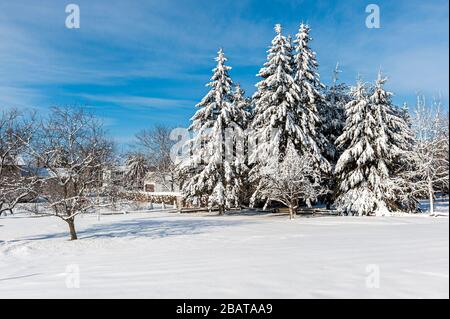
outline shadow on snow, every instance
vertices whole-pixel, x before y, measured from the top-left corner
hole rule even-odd
[[[208,229],[216,227],[231,227],[251,223],[248,221],[233,221],[210,219],[212,220],[202,220],[198,219],[190,220],[161,220],[152,218],[146,219],[132,220],[113,223],[100,225],[94,225],[88,228],[77,231],[78,239],[99,238],[115,238],[132,237],[137,238],[142,237],[154,239],[175,236],[197,234],[203,233]],[[68,231],[59,233],[38,235],[24,238],[21,240],[40,240],[69,237]]]

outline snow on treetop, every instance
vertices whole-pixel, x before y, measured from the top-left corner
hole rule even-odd
[[[277,34],[281,34],[282,30],[281,24],[276,24],[274,28],[274,29]]]
[[[380,87],[387,81],[387,77],[383,76],[381,70],[382,69],[379,69],[376,82],[376,87]]]
[[[300,31],[303,32],[309,32],[310,28],[309,25],[302,22],[300,25]]]
[[[220,62],[224,62],[228,60],[225,56],[223,50],[223,48],[219,48],[219,51],[217,53],[218,55],[215,59],[215,61]]]

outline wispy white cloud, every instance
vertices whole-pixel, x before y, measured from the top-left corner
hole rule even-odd
[[[141,96],[125,95],[101,95],[85,94],[81,94],[77,97],[92,102],[99,102],[113,104],[118,105],[125,108],[144,109],[149,110],[167,110],[171,108],[174,109],[191,108],[197,103],[193,100],[179,99],[161,98]]]
[[[38,109],[41,107],[39,103],[42,102],[43,98],[39,91],[33,89],[17,87],[9,86],[0,86],[0,109],[15,108],[22,109],[29,108]]]

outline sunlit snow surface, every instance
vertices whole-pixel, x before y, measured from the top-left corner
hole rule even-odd
[[[133,213],[125,215],[103,215],[100,219],[95,215],[86,215],[77,219],[78,241],[68,241],[66,225],[54,217],[32,217],[19,211],[15,216],[0,217],[0,298],[30,297],[35,298],[221,298],[449,298],[449,226],[448,201],[438,202],[437,209],[448,216],[431,217],[426,214],[396,217],[333,217],[299,218],[293,221],[284,216],[229,216],[183,215],[165,212]]]

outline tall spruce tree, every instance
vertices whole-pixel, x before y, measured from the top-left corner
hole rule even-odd
[[[241,112],[243,127],[245,129],[250,125],[251,121],[252,114],[251,103],[251,99],[245,96],[245,92],[242,88],[240,84],[236,84],[233,91],[232,98],[232,102],[234,106],[238,112]]]
[[[333,81],[331,86],[324,89],[325,103],[322,103],[321,112],[321,131],[327,140],[328,151],[323,152],[332,166],[335,166],[340,154],[335,144],[336,139],[342,134],[345,122],[345,106],[350,100],[348,93],[349,89],[344,83],[338,83],[338,77],[341,72],[337,63],[332,76]],[[329,209],[334,202],[335,201],[336,180],[332,170],[329,173],[325,174],[323,180],[328,190],[324,199]]]
[[[405,153],[397,159],[392,174],[392,189],[396,197],[396,202],[398,202],[403,210],[409,213],[419,212],[420,208],[420,204],[416,191],[416,185],[415,174],[418,170],[417,155],[419,152],[414,136],[412,118],[409,112],[409,108],[406,101],[401,108],[395,108],[398,117],[403,121],[399,121],[398,132],[405,138],[401,147]]]
[[[298,90],[291,75],[292,73],[292,62],[291,47],[288,39],[282,35],[282,29],[280,24],[275,25],[276,36],[272,41],[272,45],[268,51],[267,61],[257,75],[263,79],[256,86],[258,91],[253,95],[254,107],[254,112],[253,127],[258,140],[257,154],[259,162],[263,162],[267,159],[266,154],[272,152],[278,161],[281,161],[285,153],[289,140],[295,140],[297,145],[307,136],[303,137],[303,133],[297,123],[296,105],[299,99]]]
[[[401,109],[399,111],[400,115],[404,120],[408,127],[412,129],[413,123],[413,121],[411,115],[409,111],[409,107],[407,103],[408,102],[404,102]]]
[[[369,180],[369,176],[377,165],[375,154],[373,147],[374,141],[374,127],[376,123],[369,100],[366,86],[359,80],[356,87],[352,87],[350,95],[352,99],[346,106],[346,123],[343,134],[336,141],[338,147],[344,150],[337,163],[335,170],[339,187],[337,201],[336,203],[339,210],[345,213],[363,215],[372,213],[379,206],[378,202],[384,203],[375,192],[374,178]]]
[[[309,34],[310,32],[310,27],[302,23],[296,36],[294,42],[295,46],[294,65],[294,80],[298,89],[299,101],[297,111],[300,121],[302,129],[310,138],[310,142],[311,150],[315,153],[314,155],[321,164],[323,170],[326,172],[330,171],[330,167],[323,157],[330,158],[334,155],[335,147],[329,142],[324,133],[326,128],[324,121],[328,118],[329,110],[325,98],[321,92],[325,86],[321,83],[318,71],[318,65],[316,54],[310,47],[309,43],[312,39]]]
[[[292,68],[293,64],[292,48],[290,42],[282,33],[281,25],[277,24],[275,27],[276,35],[271,44],[268,54],[267,61],[257,75],[263,79],[256,86],[258,91],[253,95],[254,107],[254,118],[252,126],[258,139],[258,145],[256,153],[259,163],[263,165],[265,161],[275,159],[281,162],[286,152],[287,145],[290,141],[300,155],[307,153],[313,155],[316,161],[323,163],[323,158],[315,140],[315,124],[318,120],[317,115],[309,109],[303,110],[300,95],[301,89],[295,81],[292,75],[294,71]]]
[[[271,46],[268,51],[267,61],[257,75],[263,79],[256,85],[258,91],[253,95],[254,111],[254,118],[252,126],[257,140],[257,146],[253,154],[251,163],[254,164],[250,173],[250,180],[255,182],[255,194],[262,191],[261,187],[265,187],[260,179],[262,173],[266,167],[273,166],[275,162],[282,163],[286,154],[287,146],[291,144],[297,155],[310,159],[311,165],[318,169],[329,170],[329,164],[323,156],[316,138],[316,124],[320,121],[314,105],[306,105],[302,101],[302,94],[309,94],[296,83],[294,78],[295,70],[295,63],[291,41],[283,35],[281,27],[278,23],[275,27],[276,35],[272,41]]]
[[[196,135],[190,143],[192,147],[192,155],[182,166],[192,172],[187,181],[182,187],[182,191],[186,200],[196,203],[207,202],[209,207],[217,206],[221,215],[226,208],[234,207],[239,204],[239,196],[242,185],[241,178],[241,171],[245,170],[245,164],[236,149],[235,141],[237,136],[242,135],[246,117],[245,111],[233,103],[232,81],[228,73],[231,67],[225,65],[226,58],[221,48],[216,59],[218,65],[213,70],[212,81],[206,85],[211,89],[198,105],[199,109],[193,117],[190,128]]]
[[[346,213],[362,215],[385,215],[394,210],[401,208],[399,201],[392,186],[392,176],[401,157],[406,151],[404,146],[408,138],[405,121],[400,117],[391,100],[392,93],[384,89],[385,78],[379,73],[375,86],[368,92],[364,84],[360,80],[356,87],[352,88],[351,95],[352,99],[346,106],[346,123],[343,134],[336,141],[338,146],[344,150],[337,163],[335,170],[339,185],[337,203],[338,208]]]
[[[307,129],[314,142],[311,152],[315,154],[316,162],[320,164],[317,169],[320,170],[322,184],[326,191],[321,200],[326,202],[327,206],[330,206],[333,200],[333,177],[330,162],[332,163],[336,154],[335,147],[330,141],[327,136],[331,131],[331,123],[328,121],[331,116],[331,106],[327,101],[323,93],[325,86],[321,83],[318,71],[318,64],[315,52],[311,48],[309,43],[313,40],[310,36],[310,29],[308,25],[302,23],[299,28],[298,32],[295,36],[294,75],[294,80],[298,87],[300,99],[297,111],[306,130]]]
[[[350,100],[348,93],[349,89],[345,83],[339,83],[338,75],[341,71],[337,62],[335,69],[333,70],[332,85],[326,88],[324,96],[326,105],[321,113],[322,127],[323,127],[322,132],[330,143],[331,151],[328,153],[330,162],[335,164],[340,155],[335,146],[336,139],[342,134],[345,123],[345,106]]]
[[[248,132],[247,130],[251,124],[252,120],[252,112],[251,99],[245,96],[245,91],[241,88],[240,84],[236,84],[233,92],[232,101],[234,109],[241,114],[237,117],[239,118],[242,129],[233,131],[232,141],[233,155],[240,168],[236,173],[240,181],[241,185],[239,196],[239,203],[245,204],[249,204],[249,199],[251,195],[251,184],[249,180],[249,171],[250,167],[249,162],[249,145]]]

